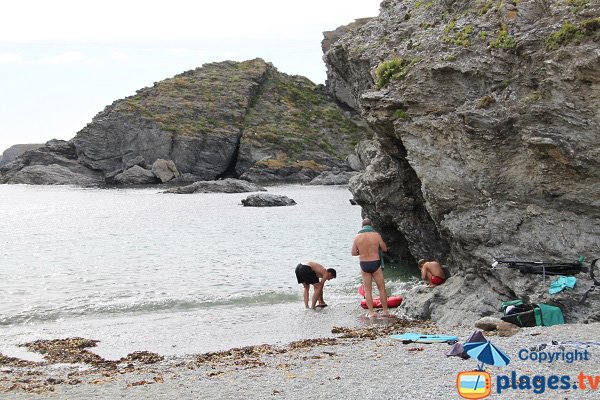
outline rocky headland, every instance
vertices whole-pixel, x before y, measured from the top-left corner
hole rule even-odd
[[[523,274],[513,269],[490,269],[494,258],[554,262],[574,262],[582,255],[589,262],[600,255],[600,5],[595,1],[487,0],[453,1],[383,0],[378,17],[360,20],[326,34],[322,44],[328,71],[327,88],[336,99],[360,113],[375,132],[374,140],[359,145],[358,156],[367,168],[351,181],[350,188],[356,200],[391,245],[391,257],[408,262],[421,258],[438,259],[448,265],[453,274],[447,283],[434,289],[416,289],[406,295],[405,309],[410,316],[452,323],[473,321],[483,315],[495,315],[500,301],[516,298],[561,306],[568,322],[600,320],[600,296],[590,296],[580,305],[583,294],[594,284],[587,274],[579,274],[575,290],[552,296],[548,295],[550,277]]]
[[[4,165],[14,161],[18,157],[27,151],[36,149],[45,145],[43,144],[16,144],[5,150],[0,156],[0,167]]]
[[[26,152],[0,168],[0,183],[99,185],[110,184],[129,185],[162,183],[176,179],[189,183],[204,180],[214,180],[231,177],[255,181],[307,182],[326,171],[351,171],[355,161],[354,146],[360,141],[373,135],[368,126],[347,109],[340,107],[328,94],[323,85],[316,85],[304,77],[286,75],[260,58],[248,61],[212,63],[156,83],[151,87],[141,89],[134,95],[114,102],[99,113],[69,141],[54,140],[37,149]]]

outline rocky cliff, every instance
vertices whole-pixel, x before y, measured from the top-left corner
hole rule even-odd
[[[394,257],[407,259],[436,258],[448,264],[454,275],[447,283],[433,290],[416,289],[407,296],[406,311],[413,316],[451,322],[468,321],[497,312],[498,301],[517,297],[536,302],[552,302],[563,307],[568,321],[600,320],[600,296],[590,296],[582,306],[577,304],[583,292],[591,286],[591,280],[582,274],[575,291],[551,297],[548,293],[549,278],[533,275],[524,275],[511,269],[490,270],[493,258],[573,262],[581,255],[590,260],[600,254],[600,3],[591,0],[445,1],[384,0],[378,17],[326,33],[323,48],[328,71],[327,87],[338,100],[361,113],[376,133],[375,141],[363,145],[359,153],[367,169],[350,183],[354,198],[392,244]]]
[[[16,144],[5,150],[0,157],[0,167],[4,165],[14,161],[18,157],[27,151],[36,149],[45,145],[43,144]]]
[[[342,171],[351,169],[347,159],[358,142],[371,134],[369,128],[335,103],[321,85],[315,85],[306,78],[282,74],[270,64],[260,59],[241,62],[224,62],[208,64],[139,90],[135,95],[116,101],[101,112],[69,142],[62,143],[60,152],[55,153],[56,143],[24,156],[0,170],[0,183],[41,183],[44,170],[51,166],[47,183],[54,184],[70,180],[74,184],[106,183],[156,183],[159,177],[155,172],[157,159],[171,163],[172,176],[184,181],[211,180],[227,177],[239,177],[257,181],[266,180],[307,181],[326,171]],[[63,157],[67,148],[74,153],[67,158]],[[65,172],[64,180],[55,175],[61,170]],[[35,179],[28,174],[34,168]]]

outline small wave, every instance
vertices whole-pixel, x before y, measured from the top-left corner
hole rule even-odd
[[[88,304],[76,306],[65,306],[55,309],[47,309],[40,307],[31,308],[12,315],[0,315],[0,326],[7,326],[40,322],[51,322],[66,318],[86,316],[90,317],[108,315],[144,314],[149,313],[194,311],[198,309],[218,307],[237,306],[243,305],[250,306],[257,306],[293,302],[298,300],[298,295],[287,293],[268,292],[255,294],[232,296],[221,298],[183,299],[159,299],[133,300],[129,302],[117,302],[101,304]]]

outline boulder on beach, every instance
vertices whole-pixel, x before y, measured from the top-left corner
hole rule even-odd
[[[130,168],[118,174],[113,178],[115,183],[122,185],[130,185],[153,184],[159,182],[159,180],[153,172],[149,170],[145,169],[138,165],[135,165]]]
[[[292,206],[297,204],[294,200],[282,195],[266,194],[261,193],[251,195],[241,201],[243,206],[254,207],[264,207],[287,206]]]
[[[161,182],[164,183],[169,181],[180,176],[181,175],[177,168],[175,164],[172,160],[157,159],[152,166],[152,171]]]

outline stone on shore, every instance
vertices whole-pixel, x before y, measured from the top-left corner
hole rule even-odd
[[[296,205],[296,202],[294,200],[282,195],[266,194],[254,194],[249,196],[241,201],[243,206],[258,207],[290,206]]]
[[[514,335],[520,331],[520,327],[511,323],[505,321],[501,321],[497,326],[498,336],[503,337],[509,337]]]
[[[479,329],[486,331],[492,331],[497,330],[498,325],[502,322],[504,322],[499,318],[497,318],[488,316],[480,319],[474,323],[474,326]]]
[[[114,182],[121,185],[134,185],[149,184],[158,183],[159,181],[155,174],[151,171],[143,168],[138,165],[134,165],[134,166],[118,174],[114,178]]]
[[[266,191],[266,189],[253,183],[242,180],[229,178],[224,180],[212,181],[198,181],[186,186],[171,188],[161,193],[174,194],[210,193],[216,192],[221,193],[238,193],[251,192]]]
[[[177,168],[175,164],[172,160],[157,159],[152,166],[152,171],[161,182],[164,183],[169,181],[180,176],[181,175]]]

